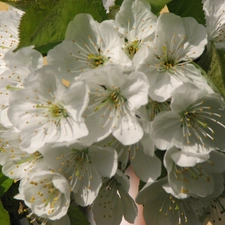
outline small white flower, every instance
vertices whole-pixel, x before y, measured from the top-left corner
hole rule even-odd
[[[93,146],[87,147],[78,142],[73,144],[66,146],[62,144],[60,145],[46,145],[44,148],[40,149],[46,161],[50,168],[56,171],[64,176],[68,180],[76,202],[82,206],[86,206],[92,204],[97,195],[102,183],[101,177],[112,177],[115,173],[117,169],[117,155],[114,149],[109,147],[103,148],[97,146]]]
[[[48,171],[42,170],[44,171],[39,171],[34,173],[29,176],[29,179],[24,179],[20,182],[19,191],[20,195],[17,197],[24,201],[27,206],[38,216],[49,219],[54,220],[59,219],[66,215],[68,208],[70,204],[70,189],[69,185],[67,181],[64,177],[59,174]]]
[[[20,48],[17,52],[13,52],[13,50],[9,50],[5,55],[4,59],[6,64],[7,64],[7,68],[4,72],[0,74],[0,109],[1,117],[0,115],[1,122],[4,126],[8,127],[12,126],[10,122],[8,122],[7,109],[8,111],[9,99],[12,91],[23,89],[25,80],[28,78],[29,74],[34,72],[37,69],[43,67],[43,58],[41,54],[35,50],[31,47]]]
[[[225,155],[219,152],[213,151],[208,155],[197,155],[189,153],[183,152],[175,147],[172,147],[166,151],[164,159],[164,164],[167,170],[168,174],[168,182],[173,190],[175,194],[181,198],[186,198],[191,196],[195,196],[204,197],[212,193],[215,185],[214,180],[214,173],[217,173],[223,181],[222,173],[225,171]]]
[[[151,7],[150,4],[143,0],[124,0],[118,12],[115,17],[115,21],[118,31],[122,34],[124,39],[124,43],[123,48],[127,55],[132,59],[136,54],[140,48],[142,46],[143,42],[152,41],[154,37],[153,34],[155,30],[157,18],[151,11]]]
[[[10,8],[6,11],[1,11],[0,14],[0,73],[4,71],[7,67],[6,68],[6,64],[4,61],[4,56],[8,50],[17,47],[17,46],[19,42],[19,33],[18,29],[23,12],[19,10],[12,7],[8,7]]]
[[[225,32],[225,1],[223,0],[218,0],[214,1],[210,0],[202,0],[203,5],[203,9],[205,13],[206,25],[206,27],[208,35],[208,39],[214,43],[217,48],[225,48],[225,36],[224,38]]]
[[[90,99],[87,109],[84,113],[85,121],[89,130],[89,135],[83,138],[82,140],[90,144],[94,142],[102,140],[110,134],[117,138],[122,144],[127,145],[135,143],[141,139],[143,135],[143,130],[138,121],[135,112],[143,105],[147,104],[148,88],[147,79],[143,73],[137,72],[133,72],[128,75],[124,73],[122,67],[118,66],[107,66],[82,74],[80,78],[87,82],[90,89],[89,95]]]
[[[19,148],[20,140],[20,133],[17,133],[13,130],[8,130],[1,134],[0,135],[1,140],[0,149],[0,165],[2,165],[2,171],[5,175],[14,180],[17,181],[27,177],[29,173],[40,170],[47,169],[47,164],[45,164],[43,156],[38,152],[36,152],[32,154],[28,154],[27,152],[23,151]]]
[[[145,73],[149,81],[150,88],[149,95],[153,100],[161,102],[166,100],[171,97],[171,92],[177,87],[184,83],[191,82],[199,83],[203,86],[207,86],[206,82],[202,77],[201,73],[191,62],[202,54],[207,43],[207,36],[205,27],[197,23],[196,19],[190,18],[182,18],[171,13],[165,13],[160,15],[157,22],[154,40],[148,48],[148,52],[147,56],[138,68],[138,70]]]
[[[183,84],[172,93],[171,111],[167,112],[162,112],[158,114],[153,122],[154,137],[155,145],[160,149],[164,150],[174,145],[183,151],[190,152],[197,154],[207,154],[213,150],[219,150],[224,151],[225,147],[225,142],[223,142],[225,125],[225,103],[218,94],[209,94],[204,90],[198,88],[192,84]]]
[[[69,24],[66,31],[65,40],[61,44],[57,45],[54,49],[49,51],[47,58],[49,64],[53,64],[59,67],[60,70],[65,71],[66,77],[64,78],[72,82],[76,75],[78,75],[83,72],[107,65],[108,64],[118,64],[127,67],[131,65],[131,61],[122,50],[122,42],[120,38],[120,34],[118,32],[114,27],[114,23],[110,20],[99,23],[93,19],[91,15],[85,14],[78,14]]]
[[[39,70],[34,79],[26,83],[26,88],[21,90],[15,91],[11,94],[10,104],[8,112],[9,119],[14,126],[21,131],[21,137],[22,141],[20,147],[30,153],[33,153],[43,146],[48,142],[62,142],[75,140],[88,134],[88,131],[82,117],[82,114],[85,109],[88,102],[88,89],[84,82],[80,81],[75,82],[68,88],[63,85],[61,81],[56,76],[60,77],[60,73],[52,68],[47,66]]]
[[[109,13],[109,8],[114,5],[114,1],[116,0],[101,0],[103,1],[103,5],[106,10],[107,13]]]
[[[175,196],[171,188],[167,183],[167,177],[157,181],[153,183],[147,183],[144,187],[139,193],[136,199],[136,202],[143,205],[144,207],[143,213],[145,221],[147,225],[160,225],[164,224],[171,225],[177,224],[182,225],[203,225],[198,219],[203,213],[203,211],[206,206],[198,199],[193,197],[185,199],[180,199]]]

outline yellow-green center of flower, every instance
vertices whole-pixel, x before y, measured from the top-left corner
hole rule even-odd
[[[169,69],[173,68],[174,64],[174,62],[173,61],[170,61],[166,62],[162,65],[166,68],[164,69]]]
[[[105,64],[108,60],[109,59],[105,57],[99,54],[100,55],[90,54],[88,55],[88,59],[90,62],[90,66],[94,68],[96,68]]]
[[[125,52],[128,56],[129,57],[132,59],[139,49],[140,47],[140,42],[139,40],[135,40],[135,41],[129,43],[128,41],[125,45],[124,52],[125,50]]]
[[[49,112],[50,112],[52,117],[68,117],[68,113],[67,112],[65,108],[64,110],[64,107],[58,104],[54,104],[49,108]]]
[[[69,115],[67,111],[61,103],[53,103],[49,100],[47,103],[47,105],[42,104],[38,104],[37,103],[36,108],[43,109],[47,109],[47,113],[45,115],[46,118],[48,118],[48,122],[53,122],[58,126],[61,120],[62,119],[68,117],[69,117]]]
[[[111,107],[113,104],[113,108],[118,109],[120,109],[122,105],[126,102],[126,98],[122,96],[120,92],[120,88],[115,88],[115,87],[111,89],[106,89],[105,93],[101,95],[101,99],[102,99],[101,103],[95,109],[96,112],[98,110],[105,106],[109,107],[108,106],[110,105]]]

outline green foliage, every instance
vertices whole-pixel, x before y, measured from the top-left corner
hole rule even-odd
[[[19,48],[31,45],[35,45],[35,48],[43,54],[45,54],[52,48],[64,40],[65,32],[68,24],[77,14],[82,13],[88,13],[92,15],[94,19],[100,22],[107,19],[107,15],[102,4],[102,0],[62,0],[56,3],[55,5],[55,1],[44,0],[40,0],[35,4],[34,4],[27,10],[25,15],[22,18],[20,26],[20,42],[18,48]]]
[[[7,191],[2,197],[1,199],[5,209],[9,212],[14,213],[16,212],[16,215],[19,207],[19,201],[13,197],[17,194],[18,194],[19,182],[16,183],[13,183]]]
[[[0,200],[0,224],[3,225],[10,225],[10,220],[8,212],[5,210]]]
[[[55,5],[55,1],[43,0],[41,0],[31,6],[30,4],[30,7],[22,18],[20,26],[20,43],[18,48],[27,46],[35,44],[31,42],[33,42],[33,36],[35,36],[37,31],[35,30],[42,25],[42,19],[45,18]]]
[[[13,182],[14,181],[4,175],[2,172],[2,168],[0,166],[0,198],[5,194],[8,189],[9,189]]]
[[[170,12],[174,13],[182,17],[192,17],[196,19],[199,23],[204,25],[205,23],[205,18],[202,5],[202,1],[200,0],[173,0],[167,5]]]
[[[121,5],[123,2],[123,0],[115,0],[114,4],[115,2],[115,5]]]
[[[68,215],[70,219],[71,224],[74,225],[90,225],[90,223],[89,223],[87,218],[78,206],[71,205],[69,208],[68,213]]]
[[[154,0],[146,0],[149,4],[150,2],[151,7],[151,11],[155,14],[158,15],[160,12],[164,7],[166,5],[173,0],[156,0],[158,1]],[[120,6],[122,4],[123,0],[115,0],[115,4],[116,6]]]
[[[225,49],[217,49],[217,56],[219,57],[219,61],[221,62],[220,66],[221,70],[221,83],[223,86],[222,85],[223,89],[224,92],[225,80]],[[222,83],[223,80],[223,85]]]
[[[164,7],[166,5],[173,0],[145,0],[150,3],[152,12],[157,15],[160,13],[160,12]]]
[[[209,43],[205,51],[197,62],[197,63],[203,70],[202,69],[202,74],[208,82],[211,87],[212,87],[214,91],[219,93],[223,96],[225,97],[225,86],[224,88],[225,80],[225,50],[221,49],[220,50],[216,49],[214,45],[210,43]]]
[[[225,97],[224,81],[225,65],[225,59],[224,57],[225,51],[221,49],[221,50],[216,49],[213,44],[212,46],[212,58],[208,72],[208,75],[212,81],[218,89],[223,96]]]

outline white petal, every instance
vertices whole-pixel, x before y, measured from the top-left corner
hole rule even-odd
[[[130,42],[134,41],[135,40],[141,40],[149,38],[150,35],[154,32],[157,18],[151,11],[151,6],[146,2],[142,0],[125,0],[122,4],[119,11],[116,15],[115,20],[117,25],[119,29],[119,32],[123,34],[126,39]]]
[[[130,223],[134,223],[135,220],[137,216],[137,212],[138,210],[136,205],[134,201],[130,195],[126,192],[124,190],[122,186],[120,189],[119,187],[119,191],[121,198],[122,202],[124,206],[124,216],[125,220],[129,222]]]
[[[117,138],[123,145],[130,145],[135,143],[139,141],[143,136],[143,130],[135,116],[130,114],[128,111],[126,115],[119,121],[118,121],[119,123],[116,128],[112,131],[113,136]]]
[[[138,150],[137,150],[134,158],[132,159],[131,160],[131,164],[133,169],[135,173],[142,181],[147,182],[151,182],[155,180],[160,176],[161,172],[161,161],[155,156],[150,156],[143,153],[141,149],[140,149]]]
[[[173,112],[161,112],[156,116],[154,122],[153,120],[153,124],[154,138],[155,144],[159,149],[163,150],[167,149],[173,145],[172,143],[174,134],[180,127],[180,116],[176,114]]]
[[[112,148],[108,147],[101,148],[97,146],[92,146],[89,148],[89,152],[88,154],[92,163],[93,163],[98,172],[104,177],[111,177],[116,173],[117,169],[117,155],[116,151]]]

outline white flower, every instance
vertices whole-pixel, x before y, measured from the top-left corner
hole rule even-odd
[[[204,50],[204,48],[207,43],[207,37],[206,30],[203,25],[198,24],[196,20],[192,18],[182,18],[171,13],[165,13],[160,15],[157,22],[154,41],[152,43],[148,48],[148,52],[147,56],[138,68],[138,70],[144,72],[148,77],[150,88],[149,95],[153,100],[161,102],[166,100],[171,97],[171,92],[177,87],[186,82],[195,82],[199,83],[203,86],[207,86],[206,82],[202,77],[201,72],[195,66],[191,64],[192,61],[200,56]]]
[[[210,0],[202,0],[204,13],[205,13],[206,25],[206,27],[208,35],[208,39],[214,43],[217,48],[225,48],[225,36],[224,38],[225,32],[225,1],[223,0],[218,0],[214,1]]]
[[[59,174],[51,172],[47,170],[42,170],[44,171],[39,171],[29,175],[29,179],[24,179],[20,182],[19,191],[19,195],[16,197],[24,201],[27,206],[38,216],[43,218],[47,218],[53,220],[59,219],[66,215],[68,208],[70,204],[70,189],[69,185],[67,181],[64,177]]]
[[[115,21],[118,31],[122,34],[124,39],[124,43],[123,48],[127,55],[132,59],[138,51],[144,42],[153,40],[153,34],[155,30],[157,18],[151,11],[151,7],[150,4],[143,0],[124,0],[118,12],[115,17]]]
[[[173,147],[166,151],[164,158],[164,164],[167,170],[168,174],[168,182],[173,190],[175,194],[181,198],[186,198],[191,196],[195,196],[204,197],[212,193],[215,185],[214,180],[214,173],[216,173],[220,176],[220,180],[224,180],[222,174],[225,170],[225,155],[219,152],[213,151],[208,155],[201,155],[201,156],[189,153],[183,152],[175,147]]]
[[[199,199],[193,197],[185,199],[180,199],[173,195],[174,194],[171,188],[166,182],[166,178],[162,179],[157,181],[153,183],[147,183],[144,187],[139,193],[135,201],[139,204],[143,204],[144,208],[143,212],[145,221],[147,225],[164,225],[162,224],[172,225],[176,224],[183,225],[203,225],[197,218],[202,215],[204,207],[205,207]]]
[[[10,8],[6,11],[1,11],[0,14],[0,62],[0,73],[4,71],[7,67],[6,68],[6,64],[4,61],[4,56],[8,50],[17,47],[17,46],[19,42],[19,38],[18,33],[19,35],[18,29],[23,12],[19,10],[12,7],[8,7]]]
[[[88,131],[82,117],[82,114],[85,109],[88,102],[88,87],[81,81],[74,82],[69,88],[65,87],[60,80],[56,76],[60,77],[60,73],[52,68],[47,66],[39,70],[34,79],[26,83],[25,89],[14,91],[11,96],[9,109],[8,112],[9,119],[14,126],[21,131],[21,137],[22,141],[20,147],[30,153],[34,152],[43,146],[48,142],[59,142],[72,141],[88,134]]]
[[[89,147],[85,146],[80,143],[75,143],[70,145],[66,146],[62,144],[60,145],[46,145],[44,148],[40,149],[47,163],[51,169],[58,172],[64,176],[68,181],[73,192],[74,196],[76,202],[82,206],[86,206],[92,204],[97,195],[102,183],[101,177],[112,177],[115,173],[117,169],[117,155],[114,149],[110,148],[111,147],[103,148],[94,145]]]
[[[29,74],[34,72],[37,69],[42,67],[43,65],[43,58],[41,54],[35,50],[34,50],[32,46],[29,47],[22,48],[17,51],[18,52],[13,52],[13,50],[9,50],[5,55],[4,59],[6,64],[7,64],[7,68],[4,72],[0,74],[0,109],[2,109],[0,118],[3,125],[7,127],[10,127],[10,122],[8,122],[7,112],[8,108],[10,95],[13,91],[24,88],[24,83]]]
[[[86,123],[89,130],[89,135],[83,138],[82,140],[90,144],[94,142],[99,141],[111,134],[119,140],[122,144],[127,145],[135,143],[141,139],[143,135],[143,130],[139,123],[135,114],[135,113],[139,107],[147,103],[148,89],[147,79],[143,73],[137,72],[133,72],[128,75],[123,73],[122,67],[118,66],[107,66],[82,74],[80,78],[86,81],[90,87],[90,91],[89,95],[90,99],[89,104],[84,114]]]
[[[198,88],[192,84],[183,84],[172,93],[171,111],[167,112],[162,112],[158,114],[153,122],[154,138],[155,144],[158,148],[163,150],[167,149],[173,145],[187,152],[192,152],[196,154],[206,154],[213,150],[219,149],[224,152],[225,146],[224,140],[223,142],[225,125],[225,112],[224,114],[225,104],[219,95],[215,94],[209,94],[204,90]]]
[[[114,1],[116,0],[101,0],[103,1],[103,5],[107,12],[108,14],[109,12],[109,8],[114,5]]]
[[[130,223],[134,223],[134,221],[137,215],[137,207],[132,198],[128,195],[129,185],[129,180],[122,172],[118,170],[115,176],[109,179],[104,179],[104,182],[98,196],[94,202],[93,207],[92,205],[92,210],[96,224],[119,225],[121,221],[124,215],[125,220]]]
[[[27,152],[23,151],[19,148],[20,140],[20,133],[17,133],[13,130],[9,130],[0,135],[1,140],[0,151],[0,163],[2,166],[2,171],[5,175],[14,180],[17,181],[21,179],[26,178],[30,172],[32,172],[40,170],[47,169],[47,165],[45,164],[43,156],[38,152],[36,152],[32,154],[28,154]]]
[[[104,21],[100,24],[91,17],[93,16],[86,14],[78,14],[69,24],[67,28],[65,39],[62,43],[57,46],[52,50],[49,51],[47,58],[49,64],[53,64],[59,67],[60,70],[65,71],[66,76],[65,79],[72,81],[76,75],[78,75],[82,72],[90,70],[109,64],[118,64],[126,67],[131,65],[131,61],[122,50],[122,42],[120,38],[120,34],[118,32],[114,27],[114,23],[110,20],[108,21]]]

